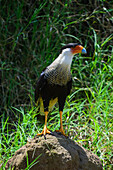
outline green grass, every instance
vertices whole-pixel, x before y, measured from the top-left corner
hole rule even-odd
[[[36,119],[37,108],[33,107],[34,95],[34,90],[35,84],[42,70],[54,60],[58,56],[61,45],[71,42],[78,42],[82,43],[88,52],[86,56],[80,55],[75,56],[72,64],[73,86],[70,96],[68,96],[65,106],[63,117],[64,125],[66,133],[74,140],[97,155],[98,155],[102,162],[105,170],[110,170],[113,165],[112,157],[113,158],[112,150],[113,140],[113,83],[113,45],[112,22],[113,10],[111,7],[113,3],[112,1],[98,1],[87,3],[81,0],[79,3],[66,0],[65,3],[58,1],[53,2],[48,0],[43,2],[41,0],[37,2],[21,1],[14,2],[5,0],[0,2],[1,19],[0,24],[0,58],[1,92],[1,107],[0,114],[1,112],[0,135],[0,163],[5,164],[9,158],[13,156],[16,150],[17,150],[26,143],[29,138],[32,138],[43,129],[43,125]],[[48,121],[48,128],[54,131],[59,128],[60,123],[59,120],[58,108],[55,108]],[[33,165],[28,165],[28,169]]]

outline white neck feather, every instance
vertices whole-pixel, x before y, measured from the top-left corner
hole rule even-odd
[[[66,50],[65,48],[59,56],[60,60],[60,62],[59,62],[62,66],[67,67],[70,69],[72,61],[73,55],[71,52],[70,48],[67,48]]]
[[[64,49],[60,55],[59,54],[58,59],[57,57],[49,67],[53,66],[51,67],[57,67],[55,66],[61,65],[63,69],[64,68],[67,68],[69,71],[71,66],[73,55],[71,52],[71,49],[69,48],[65,49]]]

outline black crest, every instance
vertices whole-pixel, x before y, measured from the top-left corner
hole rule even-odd
[[[67,44],[61,48],[60,52],[63,52],[61,51],[67,48],[72,48],[73,46],[73,48],[78,45],[82,45],[78,43],[70,43],[68,44]]]

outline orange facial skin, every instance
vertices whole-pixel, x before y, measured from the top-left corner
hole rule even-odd
[[[78,45],[73,48],[72,46],[71,50],[72,54],[82,53],[82,50],[84,47],[80,45]]]

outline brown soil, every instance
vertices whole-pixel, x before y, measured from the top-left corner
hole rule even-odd
[[[102,166],[101,162],[98,157],[91,152],[78,145],[77,143],[70,139],[56,133],[54,133],[54,136],[50,135],[46,135],[47,139],[45,140],[43,136],[41,137],[36,137],[29,142],[18,150],[17,150],[15,154],[12,158],[8,160],[6,167],[7,170],[10,166],[14,170],[24,170],[27,166],[28,163],[29,165],[34,161],[34,164],[31,166],[30,170],[102,170]],[[38,157],[39,156],[40,156],[35,162],[34,160]]]

